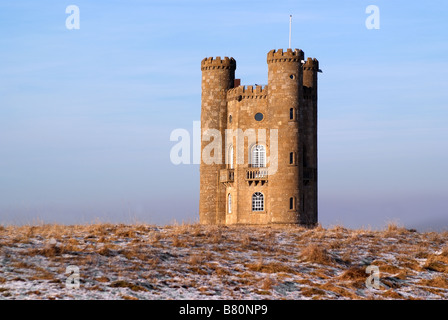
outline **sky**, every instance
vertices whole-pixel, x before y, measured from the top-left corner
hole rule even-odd
[[[170,141],[170,132],[181,127],[192,133],[194,121],[200,121],[201,91],[201,59],[213,56],[231,56],[237,60],[236,76],[245,85],[267,83],[266,54],[272,49],[288,48],[289,15],[293,15],[291,47],[303,49],[306,57],[318,58],[323,73],[319,74],[318,133],[319,179],[319,221],[325,227],[340,225],[352,228],[381,228],[390,222],[421,230],[448,230],[448,127],[448,5],[447,1],[357,0],[325,1],[320,0],[270,1],[146,0],[106,1],[62,0],[14,1],[1,0],[0,5],[0,224],[62,223],[67,224],[99,222],[168,224],[198,222],[199,192],[199,164],[174,165],[170,160],[170,150],[177,143]],[[68,29],[66,7],[76,5],[79,9],[79,29]],[[365,9],[374,4],[379,10],[379,29],[368,29],[365,24],[370,15]]]

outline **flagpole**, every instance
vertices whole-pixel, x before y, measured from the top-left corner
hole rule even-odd
[[[289,31],[289,48],[291,48],[291,29],[292,19],[292,15],[290,15]]]

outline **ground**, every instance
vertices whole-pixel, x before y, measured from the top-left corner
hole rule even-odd
[[[351,230],[338,226],[327,229],[320,227],[309,229],[293,226],[274,227],[177,225],[173,226],[95,224],[67,226],[42,224],[35,226],[0,226],[0,299],[373,299],[448,299],[448,233],[421,233],[391,224],[382,230]],[[366,287],[366,267],[370,265],[379,266],[380,287],[376,289]],[[79,267],[80,284],[78,289],[67,287],[67,266]]]

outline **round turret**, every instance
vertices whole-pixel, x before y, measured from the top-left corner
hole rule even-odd
[[[236,61],[232,58],[226,57],[217,57],[215,58],[204,58],[201,63],[202,77],[201,120],[201,153],[200,176],[200,203],[199,207],[200,223],[205,224],[221,224],[225,223],[225,186],[216,182],[221,169],[225,168],[225,163],[224,159],[225,151],[223,143],[221,150],[213,150],[213,154],[209,154],[208,149],[204,153],[204,149],[214,138],[210,136],[211,132],[217,130],[220,132],[222,141],[224,141],[226,125],[227,125],[227,91],[233,87],[235,78]]]
[[[303,85],[309,88],[316,88],[317,86],[317,74],[319,70],[319,63],[317,59],[313,59],[309,57],[303,65]]]
[[[220,57],[212,58],[214,57],[210,57],[208,58],[204,58],[201,63],[201,70],[211,70],[220,69],[233,70],[233,72],[236,68],[236,62],[234,58],[224,57],[224,60]]]
[[[301,130],[299,112],[303,99],[302,82],[303,84],[302,62],[304,55],[303,51],[298,49],[285,51],[281,50],[272,50],[267,54],[268,72],[268,97],[269,115],[274,128],[278,129],[278,169],[276,173],[270,176],[269,184],[270,194],[270,205],[273,223],[299,223],[301,211],[299,205],[301,197],[300,184],[302,171],[299,165],[301,153]]]

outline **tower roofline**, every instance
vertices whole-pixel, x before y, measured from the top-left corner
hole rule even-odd
[[[256,85],[254,86],[250,85],[246,86],[242,85],[232,89],[228,90],[227,95],[227,101],[247,99],[266,99],[267,95],[268,85],[260,86],[262,85]]]
[[[215,58],[214,57],[210,57],[204,58],[201,62],[201,70],[216,69],[231,69],[235,70],[236,68],[236,62],[234,58],[232,57],[224,57],[222,60],[219,56]]]
[[[313,70],[318,71],[319,69],[319,61],[315,58],[308,57],[303,66],[304,70]]]
[[[302,50],[298,49],[292,49],[288,48],[285,52],[281,49],[276,50],[274,49],[268,52],[267,57],[267,63],[284,62],[301,62],[304,58],[304,53]]]

